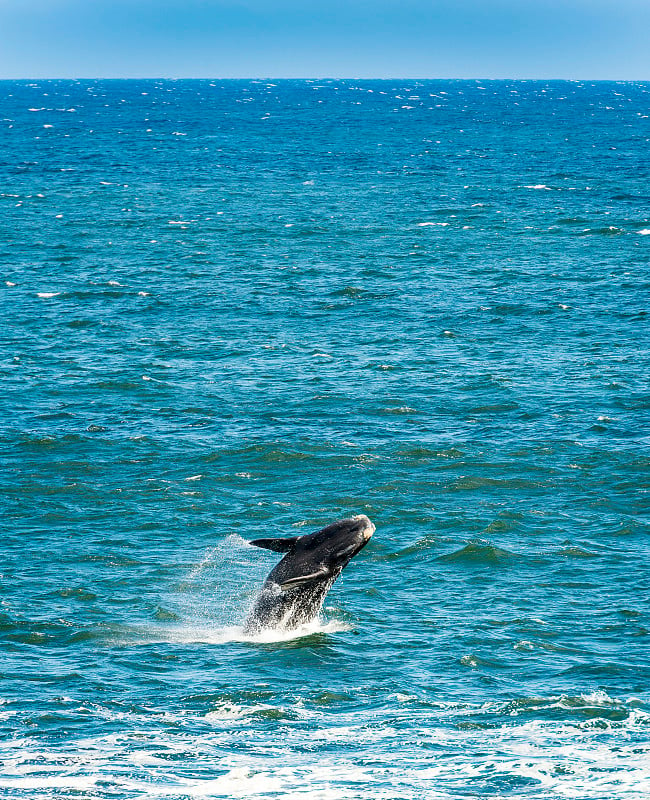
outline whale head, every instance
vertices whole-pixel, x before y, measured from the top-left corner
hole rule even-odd
[[[304,537],[300,537],[303,541],[297,543],[297,548],[309,554],[311,559],[321,558],[326,563],[342,568],[368,543],[375,530],[375,526],[366,515],[357,515],[357,516],[335,522],[314,534]]]

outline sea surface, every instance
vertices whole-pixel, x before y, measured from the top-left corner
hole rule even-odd
[[[638,800],[650,795],[650,157],[650,83],[431,81],[110,81],[0,82],[0,485],[0,798],[111,800],[213,798],[344,800],[441,800],[471,798]],[[362,513],[377,525],[375,536],[332,587],[320,619],[305,629],[246,637],[241,625],[277,555],[248,546],[247,539],[312,532],[339,518]]]

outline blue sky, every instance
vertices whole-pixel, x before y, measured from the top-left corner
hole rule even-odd
[[[0,78],[81,77],[424,77],[650,79],[650,0],[372,0],[54,0],[0,0]]]

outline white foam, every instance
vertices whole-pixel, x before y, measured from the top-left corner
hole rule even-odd
[[[439,800],[466,795],[468,785],[480,796],[501,796],[493,781],[528,782],[526,796],[562,800],[609,800],[646,797],[650,789],[650,746],[646,736],[650,713],[598,690],[583,695],[530,698],[518,703],[422,702],[417,696],[398,693],[387,696],[382,706],[369,706],[362,700],[333,714],[308,697],[270,692],[267,699],[233,700],[226,695],[198,709],[116,709],[114,705],[82,705],[76,710],[110,723],[111,732],[77,739],[72,732],[62,747],[26,733],[0,743],[4,791],[29,793],[32,800],[42,800],[70,790],[105,796],[113,791],[155,798],[200,797],[239,798],[302,798],[408,800]],[[272,714],[273,730],[255,723],[255,717]],[[565,721],[547,717],[551,708],[569,712]],[[457,724],[477,716],[488,725]],[[607,717],[612,708],[617,711],[615,722]]]
[[[449,706],[417,721],[417,746],[411,745],[401,725],[414,712],[408,703],[373,714],[371,725],[364,713],[347,715],[342,724],[331,725],[332,717],[313,708],[307,709],[299,699],[286,709],[254,702],[249,705],[222,702],[195,719],[190,713],[160,714],[149,708],[146,714],[120,714],[121,732],[66,743],[66,759],[55,747],[51,752],[32,740],[16,739],[4,746],[4,789],[27,792],[34,800],[71,789],[93,793],[98,785],[104,793],[112,789],[155,798],[201,797],[290,798],[341,800],[352,797],[415,800],[424,796],[431,800],[465,795],[469,783],[482,796],[496,796],[495,775],[512,780],[525,779],[532,781],[528,796],[572,800],[596,800],[647,796],[650,786],[649,745],[619,737],[614,740],[600,724],[590,727],[534,719],[520,724],[475,729],[442,724],[435,715],[464,714],[463,709]],[[290,726],[278,720],[277,736],[248,723],[251,717],[268,711],[296,713]],[[647,716],[632,723],[637,738],[648,721]],[[223,774],[215,776],[199,765],[214,762]],[[198,725],[201,736],[190,733]],[[480,711],[491,712],[490,703]],[[213,730],[205,732],[206,722]]]
[[[293,629],[266,629],[254,633],[245,631],[244,625],[231,625],[215,627],[206,624],[194,625],[160,626],[136,627],[122,632],[121,638],[125,643],[142,644],[162,643],[187,645],[198,644],[223,645],[233,643],[269,644],[286,642],[318,634],[333,634],[351,630],[351,625],[338,620],[325,621],[316,620]]]
[[[57,296],[61,294],[61,292],[39,292],[38,291],[37,296],[42,299],[50,299]]]
[[[245,706],[235,703],[219,703],[216,708],[205,715],[204,720],[212,722],[219,722],[225,720],[243,720],[260,712],[265,712],[271,710],[275,710],[273,706],[260,704],[256,705]]]
[[[293,629],[268,629],[255,634],[246,634],[240,641],[267,643],[284,642],[319,634],[329,634],[338,633],[351,630],[353,628],[348,624],[338,620],[333,620],[324,623],[319,619]]]
[[[639,230],[638,233],[640,235],[650,235],[650,228],[646,228]]]

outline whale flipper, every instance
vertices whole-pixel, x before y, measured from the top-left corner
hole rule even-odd
[[[270,538],[262,538],[248,542],[252,545],[277,552],[286,553],[290,552],[295,546],[298,540],[303,537],[297,536],[296,537]]]
[[[325,568],[319,570],[309,574],[293,577],[281,583],[279,588],[283,591],[289,588],[297,587],[321,579],[327,578],[331,576],[331,572]]]

